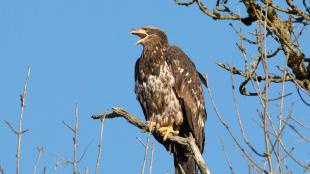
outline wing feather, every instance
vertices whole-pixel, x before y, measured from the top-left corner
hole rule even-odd
[[[143,99],[139,96],[144,94],[138,93],[137,87],[138,88],[137,84],[135,84],[135,92],[137,96],[137,100],[139,101],[140,105],[142,108],[145,118],[147,119],[148,115],[147,114],[147,106],[142,103],[144,102],[140,99]],[[138,83],[139,69],[139,63],[141,58],[138,58],[135,64],[135,75],[134,73],[135,79],[135,83]]]
[[[166,60],[171,69],[172,73],[175,78],[175,92],[178,97],[183,109],[185,119],[184,123],[183,123],[185,127],[189,127],[189,131],[192,133],[201,152],[203,152],[205,135],[204,134],[204,125],[207,115],[205,109],[204,98],[200,78],[195,66],[185,53],[182,50],[175,46],[171,46],[167,51]]]

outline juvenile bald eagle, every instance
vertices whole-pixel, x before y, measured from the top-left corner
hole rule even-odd
[[[175,174],[193,174],[197,173],[196,164],[190,152],[184,147],[167,140],[167,136],[171,133],[184,137],[188,137],[191,132],[202,154],[204,147],[204,125],[207,115],[205,109],[204,100],[201,82],[197,71],[194,64],[182,50],[175,46],[169,46],[166,34],[160,29],[156,27],[145,27],[137,29],[133,29],[131,33],[140,37],[136,44],[143,44],[143,51],[140,58],[136,61],[135,70],[135,92],[138,100],[142,108],[148,124],[154,126],[161,134],[153,136],[166,147],[166,149],[172,152],[174,157]]]

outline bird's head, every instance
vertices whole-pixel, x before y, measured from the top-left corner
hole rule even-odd
[[[157,27],[145,26],[147,27],[145,27],[134,29],[131,30],[131,34],[136,35],[140,37],[140,40],[137,41],[136,44],[141,44],[144,46],[146,46],[150,44],[157,44],[168,45],[168,40],[166,35],[164,31]]]

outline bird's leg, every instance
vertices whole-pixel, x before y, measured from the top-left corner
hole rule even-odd
[[[146,121],[146,126],[148,126],[144,129],[143,130],[144,132],[148,132],[146,131],[151,132],[152,132],[156,126],[157,125],[156,122],[152,121]]]
[[[168,136],[170,133],[175,134],[179,134],[179,131],[177,131],[173,130],[173,126],[171,125],[164,127],[160,127],[157,129],[161,134],[162,136],[163,134],[163,141],[166,141]]]

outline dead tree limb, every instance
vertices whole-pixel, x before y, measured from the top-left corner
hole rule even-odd
[[[150,131],[147,136],[147,140],[145,144],[139,137],[136,137],[138,141],[142,144],[145,150],[144,153],[144,158],[142,167],[141,172],[141,174],[144,174],[145,170],[146,163],[148,154],[149,145],[150,139],[150,133],[151,135]]]
[[[79,131],[78,124],[78,118],[79,110],[79,106],[80,105],[76,104],[75,109],[75,126],[74,128],[69,125],[69,124],[64,121],[63,122],[63,123],[68,129],[72,131],[74,135],[73,136],[73,143],[74,147],[73,154],[74,152],[73,162],[71,161],[66,160],[68,163],[73,164],[73,172],[74,174],[78,174],[77,168],[77,164],[83,157],[86,152],[86,149],[84,152],[80,160],[77,161],[77,150],[78,134],[78,129]]]
[[[30,76],[31,71],[31,67],[29,65],[27,75],[25,83],[23,90],[23,93],[20,95],[21,109],[19,117],[19,123],[18,130],[17,130],[13,127],[9,121],[5,120],[4,121],[12,131],[13,132],[17,135],[18,140],[17,145],[16,163],[16,174],[19,174],[20,172],[20,163],[21,155],[20,157],[21,151],[21,142],[22,134],[30,130],[29,129],[23,130],[22,131],[22,126],[24,113],[25,105],[25,101],[27,93],[28,83]]]
[[[190,134],[190,137],[186,138],[178,136],[170,135],[166,138],[176,143],[183,145],[187,147],[191,150],[192,154],[201,173],[202,174],[211,174],[211,173],[200,152],[198,147],[195,142],[195,140]],[[112,112],[103,114],[92,115],[91,118],[94,119],[100,119],[104,117],[107,119],[116,118],[118,117],[123,118],[129,122],[131,124],[144,131],[149,131],[147,126],[146,123],[136,117],[125,110],[121,108],[112,108]],[[153,134],[157,132],[154,129],[151,133]]]
[[[100,132],[100,138],[98,148],[98,152],[96,164],[96,169],[95,174],[99,174],[100,167],[100,163],[102,151],[103,137],[103,131],[105,119],[105,117],[103,117],[99,120],[101,121]]]

